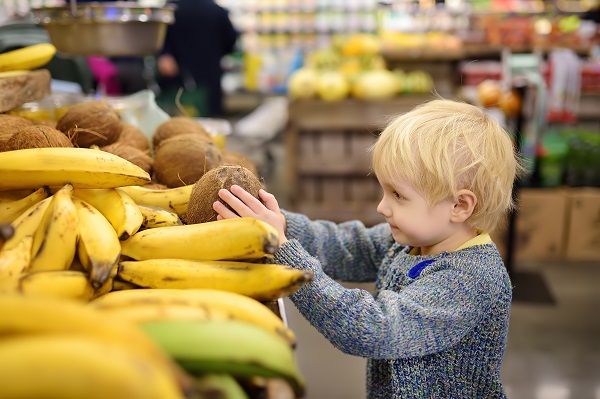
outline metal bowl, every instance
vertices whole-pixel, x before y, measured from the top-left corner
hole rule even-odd
[[[44,7],[32,9],[35,21],[45,27],[52,43],[61,52],[69,55],[88,56],[92,55],[115,56],[136,56],[153,55],[160,51],[164,42],[167,25],[174,22],[174,7],[169,5],[159,8],[143,7],[134,3],[120,2],[106,2],[104,3],[87,3],[71,7],[67,6],[59,7]]]

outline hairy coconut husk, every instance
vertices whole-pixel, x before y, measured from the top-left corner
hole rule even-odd
[[[253,172],[257,176],[259,176],[258,169],[255,163],[246,156],[242,154],[228,149],[222,150],[223,162],[224,165],[237,165],[242,166],[248,169]]]
[[[156,129],[153,135],[153,144],[155,148],[159,145],[161,141],[178,135],[191,134],[195,134],[203,138],[207,141],[212,142],[212,137],[204,128],[200,123],[191,118],[182,116],[176,116],[178,117],[173,117],[159,125]]]
[[[16,115],[0,114],[0,151],[5,151],[5,143],[9,140],[13,133],[22,128],[34,125],[31,120]]]
[[[7,141],[3,144],[4,151],[8,151],[31,148],[43,148],[60,147],[69,148],[74,146],[69,139],[60,131],[51,127],[40,125],[32,125],[20,129],[13,133]]]
[[[154,159],[145,152],[135,147],[122,143],[118,141],[114,143],[107,146],[100,147],[100,150],[116,155],[138,166],[150,174],[152,170],[154,163]]]
[[[33,123],[35,125],[39,125],[51,127],[56,129],[57,123],[57,121],[55,120],[45,119],[47,120],[34,120]]]
[[[127,123],[122,123],[122,127],[118,142],[137,148],[147,153],[151,152],[150,151],[150,144],[148,139],[141,130],[137,127],[131,124]]]
[[[102,147],[113,143],[118,140],[121,130],[121,123],[120,116],[117,111],[104,101],[99,100],[81,103],[70,106],[64,115],[57,121],[57,129],[61,131],[65,134],[78,146],[87,148],[94,144]]]
[[[155,156],[154,173],[157,182],[164,184],[171,188],[178,187],[195,183],[206,172],[222,163],[222,156],[220,150],[214,143],[206,141],[197,134],[190,134],[175,136],[161,141],[157,148],[155,148]]]
[[[228,189],[233,185],[238,185],[243,188],[255,197],[259,199],[259,191],[262,187],[262,183],[253,172],[243,166],[235,165],[222,165],[212,169],[206,173],[195,183],[191,193],[185,217],[186,224],[204,223],[217,220],[217,213],[213,210],[212,206],[215,201],[220,201],[233,211],[226,203],[222,201],[218,195],[218,191],[223,188]]]

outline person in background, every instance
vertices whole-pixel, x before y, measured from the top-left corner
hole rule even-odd
[[[367,359],[367,393],[371,399],[410,398],[505,398],[500,372],[506,345],[512,294],[511,282],[500,255],[489,235],[513,206],[512,184],[523,169],[510,137],[497,122],[475,106],[438,98],[392,120],[372,148],[374,172],[384,192],[377,209],[387,222],[368,228],[358,221],[336,224],[279,209],[275,196],[261,189],[258,200],[238,186],[220,190],[219,195],[239,216],[219,202],[212,204],[220,218],[252,217],[270,224],[279,231],[280,246],[272,262],[314,272],[315,279],[289,296],[301,314],[341,352]],[[334,280],[353,282],[375,282],[376,294],[360,289],[347,289]]]
[[[189,87],[191,82],[194,88],[207,92],[207,115],[199,116],[219,116],[223,114],[223,91],[221,85],[221,80],[223,73],[221,62],[223,56],[233,52],[238,35],[231,22],[227,11],[212,0],[180,0],[172,3],[177,7],[175,11],[175,22],[167,28],[167,33],[163,50],[158,58],[157,63],[158,76],[157,80],[161,90],[176,90],[182,87]]]

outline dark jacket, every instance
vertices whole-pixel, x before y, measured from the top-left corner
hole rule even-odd
[[[163,52],[171,54],[179,65],[181,76],[173,79],[159,78],[159,83],[162,89],[170,89],[182,87],[185,79],[193,78],[196,85],[208,91],[210,116],[220,115],[223,111],[223,95],[221,85],[221,80],[223,73],[221,65],[221,58],[225,55],[233,52],[238,35],[229,18],[228,11],[218,5],[212,0],[179,0],[171,2],[177,6],[175,13],[175,22],[168,27]]]

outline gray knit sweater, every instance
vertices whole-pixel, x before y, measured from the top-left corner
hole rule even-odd
[[[410,248],[394,243],[388,224],[383,224],[368,228],[356,221],[338,224],[322,221],[311,221],[304,216],[284,211],[287,221],[287,236],[290,241],[282,245],[274,258],[274,262],[312,271],[316,275],[314,280],[289,296],[302,315],[337,348],[348,354],[367,358],[367,385],[368,399],[410,398],[437,399],[505,398],[500,376],[500,368],[506,344],[512,292],[509,277],[494,243],[475,246],[431,256],[409,255]],[[362,289],[346,289],[334,280],[353,282],[376,282],[376,296]]]

